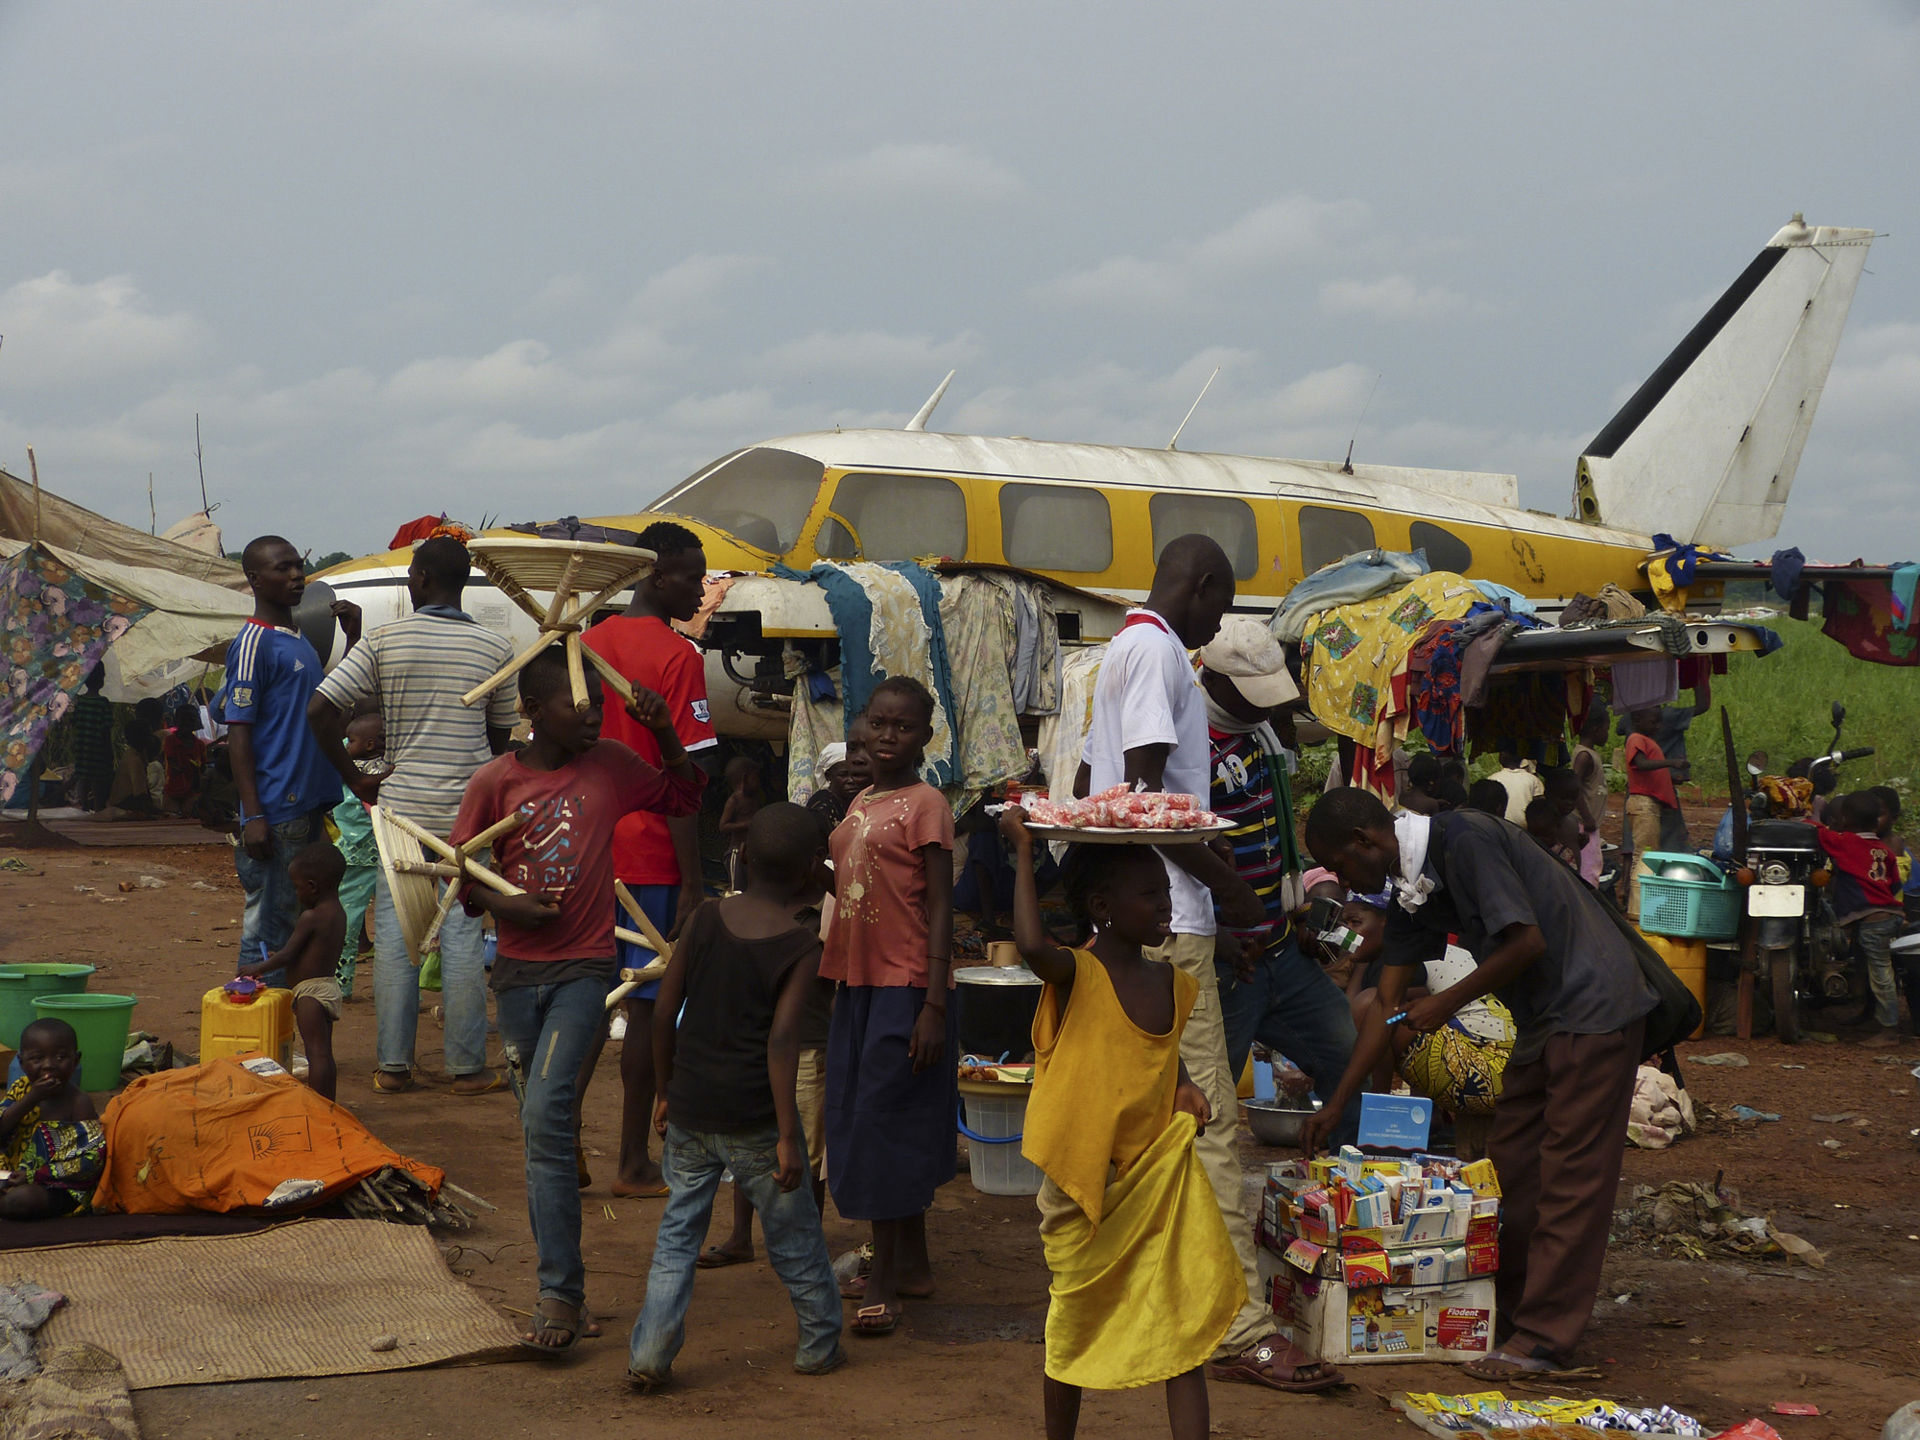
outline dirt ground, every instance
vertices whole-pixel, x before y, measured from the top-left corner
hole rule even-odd
[[[583,1203],[591,1298],[609,1333],[558,1365],[532,1361],[346,1378],[142,1391],[136,1401],[145,1436],[358,1440],[405,1431],[410,1437],[624,1436],[651,1424],[684,1436],[737,1438],[771,1424],[791,1438],[910,1431],[935,1435],[1040,1434],[1041,1339],[1047,1283],[1030,1200],[980,1196],[963,1177],[943,1191],[929,1223],[941,1294],[910,1306],[902,1332],[890,1340],[848,1341],[853,1363],[835,1376],[805,1381],[790,1371],[793,1322],[784,1294],[764,1262],[700,1275],[676,1390],[646,1399],[625,1391],[623,1337],[642,1296],[660,1201],[612,1201],[608,1155]],[[1685,1048],[1693,1054],[1740,1050],[1747,1068],[1686,1067],[1695,1102],[1724,1111],[1741,1102],[1783,1116],[1777,1123],[1707,1120],[1701,1133],[1664,1152],[1628,1152],[1626,1185],[1724,1178],[1753,1210],[1827,1251],[1827,1265],[1679,1260],[1615,1249],[1583,1355],[1600,1377],[1559,1382],[1558,1391],[1679,1407],[1719,1426],[1762,1414],[1787,1438],[1874,1435],[1889,1412],[1920,1395],[1920,1219],[1914,1208],[1917,1043],[1890,1054],[1839,1044],[1707,1040]],[[231,976],[242,900],[225,846],[11,851],[34,873],[0,872],[0,961],[75,959],[99,966],[94,988],[138,994],[137,1026],[195,1048],[200,993]],[[373,1013],[363,998],[336,1028],[342,1100],[393,1146],[434,1163],[500,1207],[469,1234],[443,1242],[453,1268],[502,1307],[530,1308],[534,1295],[514,1106],[508,1093],[458,1100],[437,1084],[394,1098],[371,1092]],[[1211,1387],[1215,1435],[1341,1437],[1414,1432],[1383,1406],[1392,1391],[1478,1389],[1450,1366],[1395,1364],[1348,1368],[1352,1386],[1326,1398],[1283,1397],[1228,1384]],[[1082,1432],[1092,1438],[1165,1433],[1158,1392],[1088,1395]],[[603,1084],[587,1100],[588,1143],[609,1152],[615,1143],[618,1094]],[[827,1235],[836,1254],[863,1238],[856,1227],[829,1215]],[[1777,1400],[1816,1403],[1822,1418],[1787,1418],[1767,1413]],[[438,1063],[436,1026],[422,1020],[422,1065]],[[166,884],[121,895],[116,885],[145,874]],[[1856,1111],[1865,1124],[1814,1123],[1812,1115]],[[1246,1146],[1250,1167],[1279,1155]]]

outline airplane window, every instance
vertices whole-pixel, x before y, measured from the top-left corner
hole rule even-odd
[[[1431,570],[1465,574],[1470,570],[1473,558],[1470,546],[1448,530],[1425,521],[1414,521],[1410,527],[1410,543],[1413,548],[1424,550]]]
[[[1230,559],[1236,580],[1250,580],[1259,570],[1258,538],[1254,513],[1248,502],[1228,497],[1163,492],[1152,495],[1149,505],[1155,562],[1172,539],[1191,533],[1206,534],[1220,543]]]
[[[857,537],[859,558],[874,562],[898,562],[931,555],[961,558],[966,555],[968,532],[964,493],[953,480],[925,475],[854,473],[840,479],[829,508],[845,525],[827,522],[820,534],[830,543],[841,543],[848,554],[830,554],[830,558],[845,558],[852,553],[851,541]]]
[[[1376,543],[1371,521],[1363,514],[1352,511],[1315,506],[1302,506],[1299,512],[1298,522],[1302,569],[1308,575],[1349,555],[1374,548]]]
[[[1113,557],[1111,512],[1106,496],[1092,487],[1013,483],[1004,485],[999,492],[1003,552],[1009,564],[1029,569],[1074,572],[1096,572],[1108,569]]]
[[[722,458],[660,499],[650,508],[707,523],[769,553],[784,554],[795,546],[825,474],[822,463],[809,457],[771,447],[753,447]]]

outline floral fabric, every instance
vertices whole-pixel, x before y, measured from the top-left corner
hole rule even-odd
[[[6,639],[0,663],[0,804],[10,804],[24,790],[28,768],[40,751],[50,726],[68,713],[85,678],[109,646],[152,609],[136,601],[112,594],[78,576],[45,550],[31,544],[0,565],[0,615]]]

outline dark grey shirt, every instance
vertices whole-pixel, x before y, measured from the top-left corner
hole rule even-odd
[[[1442,957],[1449,934],[1479,962],[1496,949],[1501,932],[1515,924],[1536,925],[1544,937],[1546,951],[1511,984],[1496,992],[1513,1014],[1518,1033],[1509,1063],[1524,1064],[1538,1059],[1549,1036],[1557,1033],[1604,1034],[1623,1029],[1654,1010],[1658,998],[1641,974],[1635,955],[1602,902],[1571,868],[1549,854],[1520,829],[1499,818],[1472,811],[1453,811],[1434,817],[1426,873],[1437,887],[1413,913],[1391,903],[1383,958],[1386,964],[1408,967]]]

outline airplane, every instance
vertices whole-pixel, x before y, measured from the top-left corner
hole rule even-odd
[[[837,639],[821,588],[770,573],[775,565],[803,572],[816,561],[901,561],[925,557],[1030,572],[1055,583],[1063,640],[1110,639],[1129,604],[1145,598],[1159,552],[1173,536],[1198,531],[1217,537],[1235,567],[1238,611],[1268,614],[1297,582],[1325,565],[1369,549],[1424,550],[1430,566],[1510,587],[1552,614],[1571,596],[1613,583],[1645,594],[1644,568],[1658,531],[1701,546],[1729,547],[1775,536],[1874,231],[1807,225],[1796,213],[1578,456],[1571,517],[1520,507],[1516,476],[940,433],[926,428],[952,374],[902,429],[831,430],[766,439],[712,461],[637,513],[586,522],[629,535],[670,516],[700,535],[711,573],[737,575],[704,633],[715,727],[725,736],[783,739],[787,730],[783,645],[817,653]],[[346,562],[318,576],[361,607],[367,629],[406,613],[406,550]],[[476,573],[468,602],[476,618],[525,645],[533,625]],[[1709,583],[1691,596],[1696,608],[1713,608],[1722,588]]]

